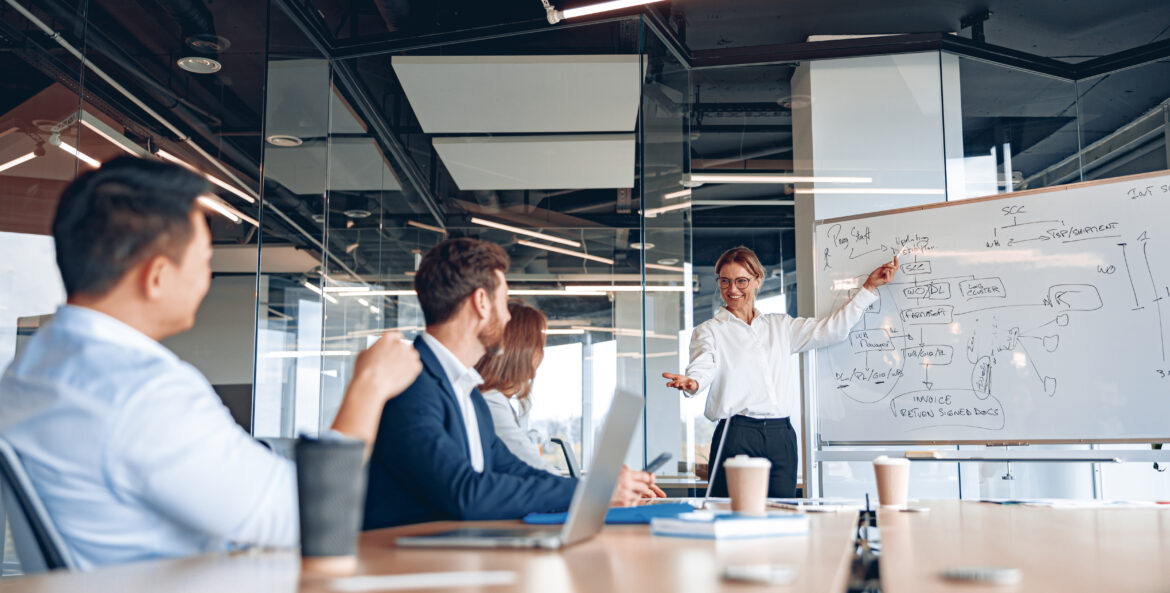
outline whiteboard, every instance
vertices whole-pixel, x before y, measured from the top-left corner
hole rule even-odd
[[[841,344],[818,350],[814,358],[815,416],[820,443],[978,443],[1166,441],[1170,430],[1170,171],[817,222],[815,228],[816,314],[823,317],[848,301],[871,271],[906,246],[897,275]]]

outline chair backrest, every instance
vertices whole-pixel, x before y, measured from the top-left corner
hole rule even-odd
[[[16,452],[6,440],[0,439],[0,487],[15,546],[24,574],[31,574],[60,569],[75,570],[76,566],[63,540],[49,516],[43,504],[32,485]]]
[[[297,439],[284,437],[257,437],[255,440],[268,448],[274,453],[291,460],[295,460],[295,450]]]
[[[550,441],[560,446],[566,461],[567,467],[570,477],[580,477],[579,465],[574,452],[564,438],[560,437],[552,437]]]

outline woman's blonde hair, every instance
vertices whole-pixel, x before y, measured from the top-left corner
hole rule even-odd
[[[500,348],[489,352],[476,364],[476,369],[483,379],[480,391],[496,390],[505,393],[514,393],[513,397],[521,402],[521,408],[527,410],[532,382],[536,372],[534,357],[538,352],[542,353],[545,342],[546,317],[538,310],[519,301],[509,301],[508,308],[511,318],[504,330],[504,336]]]
[[[718,275],[722,267],[730,263],[736,263],[745,267],[757,279],[762,279],[764,276],[764,270],[756,254],[750,249],[745,246],[738,246],[726,251],[720,256],[715,265],[715,271]]]

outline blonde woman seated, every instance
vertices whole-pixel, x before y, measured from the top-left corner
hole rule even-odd
[[[536,444],[529,439],[521,425],[521,415],[517,413],[510,400],[517,400],[523,413],[528,411],[531,383],[542,360],[545,341],[546,318],[539,310],[517,301],[509,301],[508,308],[511,318],[505,328],[501,347],[484,355],[475,368],[484,380],[479,389],[489,407],[497,436],[517,458],[535,468],[557,474],[558,470],[540,455]]]

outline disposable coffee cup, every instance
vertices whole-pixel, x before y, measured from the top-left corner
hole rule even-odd
[[[356,552],[362,517],[367,477],[364,466],[364,441],[329,433],[318,439],[303,436],[298,439],[295,451],[297,478],[302,564],[302,570],[335,574],[352,573],[357,568]]]
[[[873,463],[878,492],[879,505],[884,508],[905,509],[907,504],[910,462],[907,458],[893,458],[886,456],[881,456],[874,459]]]
[[[732,511],[743,514],[764,515],[768,490],[769,478],[771,463],[768,459],[743,455],[738,455],[724,461],[722,469],[725,473],[731,504]]]

